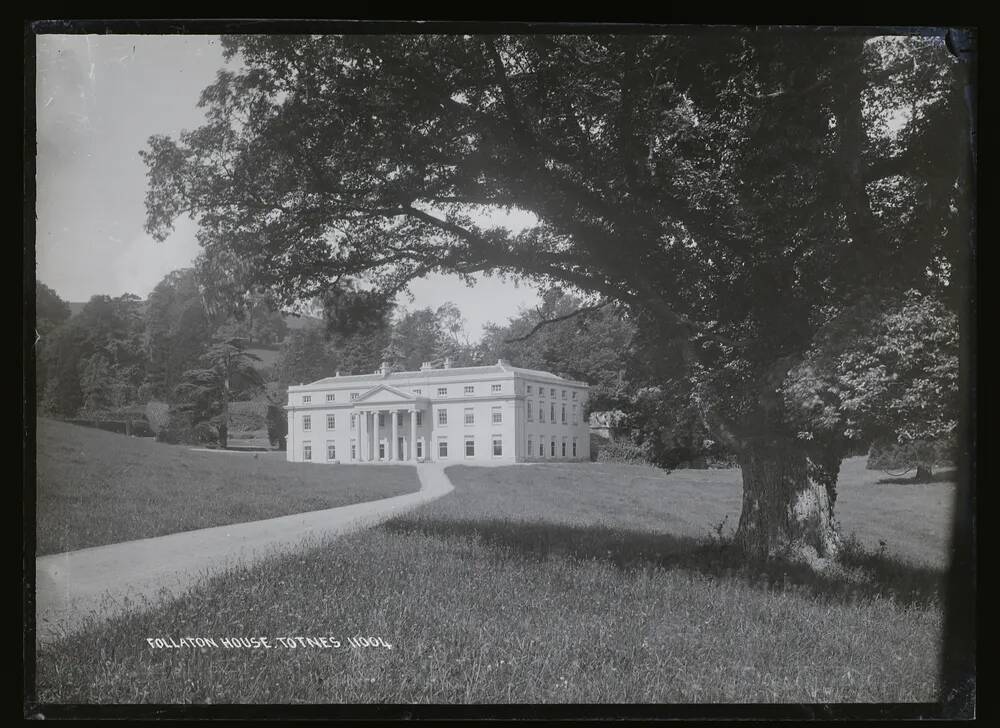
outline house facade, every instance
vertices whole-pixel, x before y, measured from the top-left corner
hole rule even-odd
[[[587,461],[590,456],[589,423],[584,413],[590,386],[545,372],[514,367],[502,359],[492,366],[452,367],[447,359],[440,369],[425,363],[419,371],[393,372],[385,365],[374,374],[327,377],[316,382],[288,387],[288,411],[287,460],[295,462],[330,463],[385,463],[421,461],[499,463],[546,461]]]

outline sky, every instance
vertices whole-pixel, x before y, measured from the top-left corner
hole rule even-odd
[[[217,36],[180,35],[40,35],[37,39],[36,277],[66,301],[85,301],[95,294],[119,295],[128,292],[145,297],[168,272],[191,265],[198,252],[195,223],[182,217],[169,239],[159,244],[144,232],[145,167],[138,154],[152,134],[172,135],[199,126],[205,119],[197,104],[201,90],[214,81],[216,73],[225,63]],[[537,288],[480,276],[475,287],[468,287],[455,276],[434,275],[411,284],[412,301],[404,295],[397,302],[408,308],[437,307],[448,300],[457,304],[467,320],[467,335],[476,340],[488,321],[501,323],[539,301]],[[530,219],[516,212],[496,222],[518,229]]]

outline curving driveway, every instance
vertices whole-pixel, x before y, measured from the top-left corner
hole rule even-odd
[[[421,487],[417,492],[369,502],[251,522],[209,528],[43,556],[36,558],[36,641],[43,642],[71,633],[80,627],[87,616],[106,617],[139,603],[148,606],[178,595],[203,578],[236,564],[248,564],[268,556],[290,551],[321,538],[344,534],[374,525],[400,513],[443,496],[454,489],[442,466],[434,462],[415,465]]]

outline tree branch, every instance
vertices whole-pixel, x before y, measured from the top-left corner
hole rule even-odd
[[[585,306],[578,309],[567,314],[549,319],[543,319],[532,328],[526,335],[509,339],[505,339],[503,343],[515,343],[525,341],[530,338],[542,328],[545,326],[567,320],[577,316],[597,311],[604,308],[612,303],[610,300],[605,302],[590,306]]]

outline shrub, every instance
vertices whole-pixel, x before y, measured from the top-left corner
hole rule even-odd
[[[167,422],[157,433],[155,438],[159,441],[174,444],[198,444],[199,441],[195,433],[190,413],[176,407],[170,407]]]
[[[606,442],[600,449],[595,460],[599,462],[640,465],[650,464],[641,447],[626,440],[612,440]]]
[[[160,430],[168,425],[170,418],[170,407],[168,403],[151,399],[146,405],[145,411],[147,420],[153,432],[158,435]]]

